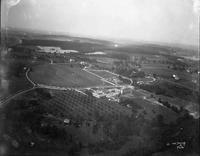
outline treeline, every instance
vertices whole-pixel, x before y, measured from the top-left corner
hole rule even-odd
[[[171,104],[167,101],[163,101],[160,97],[158,100],[158,102],[160,102],[161,103],[168,108],[177,113],[179,113],[183,112],[184,108],[183,110],[183,107],[176,106]],[[186,110],[185,109],[185,111],[186,111]]]
[[[141,67],[140,66],[138,63],[132,62],[128,60],[126,62],[126,60],[124,61],[118,61],[114,62],[115,67],[114,67],[113,71],[118,74],[121,75],[131,78],[144,78],[145,76],[145,72],[143,71],[139,71],[138,72],[137,67]]]

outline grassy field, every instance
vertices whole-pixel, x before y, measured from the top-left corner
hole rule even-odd
[[[195,90],[196,88],[197,90],[196,84],[191,81],[198,78],[191,77],[193,76],[191,74],[186,72],[187,71],[177,71],[172,69],[168,69],[167,67],[162,66],[158,65],[160,66],[152,65],[146,65],[142,67],[142,71],[143,71],[147,74],[155,74],[163,78],[167,78],[169,80],[177,83],[184,86]],[[181,79],[177,81],[176,82],[172,76],[174,74],[175,74]]]
[[[35,82],[41,84],[56,86],[65,87],[77,87],[75,88],[84,87],[91,87],[103,85],[103,83],[99,78],[84,71],[80,68],[75,66],[75,64],[72,68],[70,65],[65,64],[55,64],[49,65],[51,64],[46,64],[44,65],[39,65],[33,68],[33,72],[30,73],[30,78]]]
[[[143,71],[148,74],[155,74],[159,75],[163,77],[169,78],[173,78],[172,77],[173,74],[177,74],[181,79],[189,80],[191,79],[191,75],[188,73],[181,71],[177,71],[170,69],[166,68],[168,67],[153,65],[146,65],[142,67],[142,71]]]
[[[139,98],[134,98],[133,101],[133,103],[140,106],[141,108],[142,106],[142,111],[141,113],[145,116],[143,117],[149,120],[154,120],[152,119],[156,117],[156,115],[162,114],[163,118],[165,123],[169,123],[175,121],[176,121],[176,120],[178,116],[176,113],[165,107],[157,105],[155,105],[146,100]]]

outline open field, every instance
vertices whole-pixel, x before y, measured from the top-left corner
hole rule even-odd
[[[169,68],[162,66],[150,65],[146,65],[142,67],[142,71],[143,71],[147,74],[155,74],[161,77],[170,80],[168,81],[176,82],[178,86],[178,84],[179,84],[186,87],[192,89],[190,90],[194,90],[197,89],[196,85],[193,81],[192,83],[193,80],[197,80],[197,78],[193,76],[191,75],[193,74],[188,73],[185,71],[178,71],[171,69],[167,69]],[[180,78],[177,82],[172,76],[173,75],[175,74]]]
[[[142,71],[143,71],[148,74],[155,74],[159,75],[163,77],[170,78],[172,78],[172,75],[175,74],[176,74],[182,79],[190,80],[191,79],[191,75],[190,74],[183,71],[177,71],[170,69],[166,68],[168,67],[163,67],[159,65],[160,66],[156,65],[146,65],[142,67]]]
[[[184,86],[177,83],[171,82],[173,81],[161,80],[163,81],[159,81],[155,84],[149,85],[142,85],[140,86],[141,88],[150,92],[152,92],[158,95],[163,95],[172,98],[180,98],[189,102],[193,102],[198,103],[199,99],[199,95],[198,91],[194,91],[189,88],[187,88]]]
[[[97,77],[85,71],[80,68],[75,66],[71,66],[67,64],[56,64],[48,65],[50,64],[46,64],[44,65],[40,65],[33,68],[33,72],[30,73],[30,78],[35,82],[39,84],[52,85],[50,86],[68,87],[77,88],[88,87],[92,87],[99,86],[103,85],[103,82]]]

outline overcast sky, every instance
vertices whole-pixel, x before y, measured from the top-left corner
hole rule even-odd
[[[57,31],[81,35],[87,35],[99,37],[122,38],[146,41],[155,41],[179,43],[198,44],[198,32],[197,9],[195,11],[194,6],[198,6],[198,0],[20,0],[8,0],[10,3],[10,8],[8,16],[8,25],[13,27],[37,29],[51,31]],[[18,4],[14,4],[14,2],[18,1],[20,2]]]

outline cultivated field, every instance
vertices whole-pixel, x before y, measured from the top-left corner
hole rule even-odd
[[[126,85],[128,84],[128,86],[131,82],[131,81],[120,76],[118,76],[118,75],[105,70],[88,70],[91,72],[105,79],[110,82],[115,83],[113,84]]]
[[[117,77],[117,75],[111,73],[106,71],[100,70],[89,70],[93,73],[95,73],[95,74],[100,76],[106,79],[108,78]]]
[[[55,64],[49,65],[51,64],[47,64],[43,65],[39,65],[33,68],[33,70],[30,74],[30,78],[35,82],[39,84],[49,85],[53,86],[64,87],[80,88],[85,87],[92,87],[99,86],[103,85],[103,82],[97,77],[87,72],[76,66],[75,65],[71,66],[67,64]]]
[[[143,78],[137,78],[137,81],[143,81],[145,83],[151,83],[157,80],[154,80],[154,78],[150,77],[145,77]]]
[[[109,116],[118,118],[122,115],[130,116],[132,114],[131,110],[114,102],[106,100],[107,99],[97,99],[97,98],[85,95],[74,90],[61,91],[57,91],[51,90],[51,94],[53,98],[45,103],[46,107],[53,108],[54,112],[58,112],[59,114],[61,113],[68,116],[69,117],[75,118],[79,117],[85,119],[90,119],[90,120],[94,119],[98,116]]]

